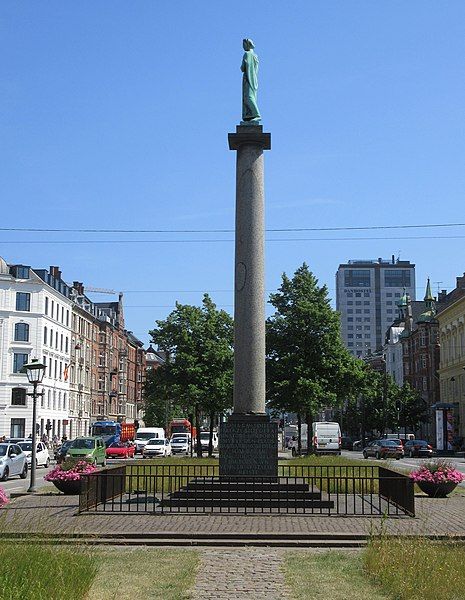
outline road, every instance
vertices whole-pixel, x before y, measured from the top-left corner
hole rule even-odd
[[[1,486],[7,493],[9,496],[12,492],[16,493],[26,492],[30,484],[30,471],[29,469],[27,478],[23,480],[18,476],[14,476],[9,479],[5,482],[1,482]],[[47,472],[56,466],[53,463],[48,469],[43,467],[39,467],[36,471],[36,484],[37,490],[46,485],[52,485],[45,481],[44,482],[44,477]]]
[[[410,471],[418,467],[422,462],[426,460],[425,458],[413,458],[407,457],[398,461],[393,459],[393,465]],[[465,474],[465,458],[445,457],[444,459],[451,462],[456,469]],[[349,459],[364,461],[362,452],[352,451],[346,451],[342,450],[342,456]],[[380,463],[385,463],[390,461],[370,459]],[[465,486],[465,481],[460,484],[464,488]],[[436,459],[440,457],[432,457]]]

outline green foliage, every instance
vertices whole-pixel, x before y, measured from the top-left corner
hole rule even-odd
[[[147,414],[150,421],[162,421],[164,425],[171,415],[186,416],[201,412],[209,413],[222,411],[232,406],[233,354],[233,320],[227,312],[218,310],[208,294],[205,294],[200,307],[176,303],[176,307],[165,320],[157,320],[155,329],[150,332],[154,343],[168,354],[167,362],[149,375],[147,386]]]
[[[305,263],[295,273],[291,280],[286,274],[282,274],[282,283],[277,293],[270,295],[270,303],[275,307],[275,312],[267,321],[267,395],[272,406],[277,409],[312,415],[324,406],[335,406],[344,399],[356,393],[356,389],[363,377],[363,363],[353,358],[343,345],[340,333],[340,322],[338,313],[331,308],[326,286],[319,287],[317,280]]]
[[[30,543],[23,545],[3,541],[0,545],[0,598],[7,600],[23,600],[27,598],[37,600],[62,600],[66,598],[80,600],[86,598],[98,569],[97,561],[94,554],[84,550],[77,553],[75,549],[37,543]]]

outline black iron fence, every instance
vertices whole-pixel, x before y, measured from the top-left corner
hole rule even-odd
[[[172,513],[203,513],[252,514],[269,513],[303,515],[363,515],[414,516],[414,496],[413,483],[407,476],[383,467],[373,466],[336,466],[280,465],[277,477],[220,477],[218,465],[184,465],[144,463],[135,462],[85,476],[79,503],[79,512],[144,513],[161,514]]]

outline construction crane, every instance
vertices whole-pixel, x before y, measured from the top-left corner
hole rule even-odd
[[[113,295],[117,295],[120,293],[116,291],[111,289],[98,288],[89,286],[87,286],[84,291],[89,292],[102,294]]]

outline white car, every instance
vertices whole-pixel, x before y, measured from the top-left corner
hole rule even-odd
[[[0,480],[5,481],[11,476],[18,475],[23,479],[27,478],[28,468],[27,461],[25,453],[22,450],[17,444],[5,443],[0,443]]]
[[[152,456],[161,456],[165,457],[171,455],[172,451],[170,441],[165,438],[151,438],[143,448],[142,453],[144,458]]]
[[[187,435],[183,435],[175,434],[171,439],[171,448],[172,454],[184,454],[189,455],[190,449],[190,439]]]
[[[36,452],[36,466],[43,466],[48,468],[50,461],[50,457],[48,449],[46,445],[42,442],[38,442]],[[27,463],[30,468],[32,460],[32,443],[29,439],[29,441],[19,442],[18,445],[23,451],[25,454],[27,459]]]

